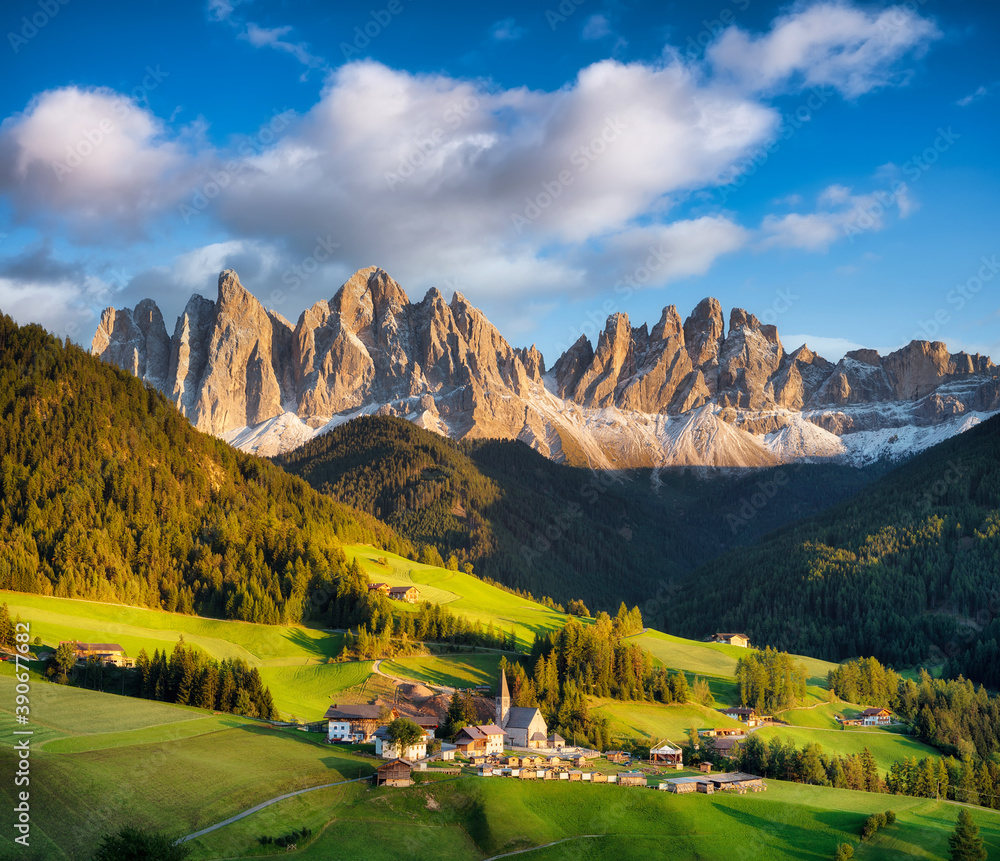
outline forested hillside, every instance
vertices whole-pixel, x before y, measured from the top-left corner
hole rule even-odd
[[[597,472],[553,463],[521,442],[481,440],[456,443],[399,418],[360,417],[276,459],[277,463],[343,503],[373,513],[418,545],[433,545],[446,558],[453,554],[458,565],[472,562],[478,575],[563,602],[580,597],[594,609],[616,610],[620,602],[640,603],[662,592],[664,581],[683,579],[698,564],[796,518],[807,516],[851,495],[871,480],[874,473],[832,465],[797,465],[739,474],[690,469]]]
[[[746,630],[753,641],[833,660],[864,653],[896,666],[945,661],[948,675],[962,674],[996,688],[1000,683],[1000,417],[996,417],[961,435],[938,445],[885,476],[856,497],[812,519],[778,531],[753,548],[718,559],[697,572],[698,586],[668,608],[662,621],[671,632],[697,637],[711,630]]]
[[[0,588],[109,601],[260,622],[294,621],[325,612],[334,581],[346,565],[340,541],[368,541],[406,554],[413,548],[372,517],[352,512],[266,461],[238,452],[219,440],[195,431],[170,402],[132,376],[53,338],[37,326],[20,327],[0,316],[0,548]]]

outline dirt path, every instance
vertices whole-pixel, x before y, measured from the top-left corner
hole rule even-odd
[[[388,674],[381,670],[381,666],[383,659],[379,659],[374,662],[373,672],[390,680],[399,685],[409,685],[420,684],[430,689],[435,690],[447,695],[451,695],[455,693],[455,689],[451,687],[423,682],[416,679],[411,679],[396,677]]]
[[[249,816],[258,811],[281,801],[315,791],[365,780],[370,780],[370,776],[357,778],[308,788],[284,794],[263,802],[247,810],[216,824],[178,839],[175,843],[183,843],[215,831]]]
[[[497,855],[484,859],[484,861],[496,861],[499,859],[506,858],[531,852],[557,845],[567,842],[581,839],[606,837],[611,835],[591,834],[570,837],[533,847]]]

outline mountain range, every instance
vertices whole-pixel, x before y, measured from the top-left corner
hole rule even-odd
[[[600,468],[675,466],[758,467],[805,460],[824,460],[856,465],[906,456],[963,431],[1000,409],[998,369],[987,356],[949,352],[944,342],[915,341],[885,356],[867,348],[850,352],[834,364],[804,346],[786,352],[774,325],[764,324],[742,308],[731,309],[727,328],[719,301],[705,298],[683,322],[675,306],[665,307],[656,325],[633,327],[625,313],[612,314],[594,346],[583,336],[548,369],[537,348],[513,348],[482,313],[457,291],[448,303],[436,288],[415,303],[383,269],[372,267],[356,271],[329,301],[320,301],[302,313],[295,325],[264,306],[243,286],[234,270],[221,272],[215,302],[194,294],[169,335],[157,304],[148,298],[130,309],[105,309],[92,343],[92,353],[130,372],[165,394],[196,427],[265,457],[283,453],[361,414],[395,415],[454,439],[520,439],[554,461]]]

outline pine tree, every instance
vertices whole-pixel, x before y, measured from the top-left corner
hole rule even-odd
[[[959,813],[955,832],[949,837],[950,855],[951,861],[987,861],[988,855],[985,849],[983,840],[979,835],[979,830],[968,809],[963,808]]]

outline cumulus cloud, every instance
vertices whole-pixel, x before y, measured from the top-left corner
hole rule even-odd
[[[753,35],[736,26],[729,27],[707,50],[707,58],[717,72],[750,91],[763,92],[820,86],[834,87],[850,99],[877,88],[905,81],[907,72],[898,65],[903,58],[922,54],[931,42],[942,35],[934,22],[903,5],[881,10],[867,10],[842,2],[822,2],[806,7],[801,5],[775,20],[768,33]]]
[[[151,219],[175,202],[184,176],[192,173],[193,161],[179,137],[168,137],[161,121],[131,99],[106,88],[85,89],[68,87],[45,92],[31,101],[24,112],[7,118],[0,126],[0,192],[11,201],[16,220],[67,224],[75,233],[86,236],[106,235],[110,229],[134,236]]]
[[[768,216],[754,234],[723,213],[691,218],[678,212],[688,196],[730,182],[753,153],[780,133],[780,113],[769,101],[770,93],[825,83],[850,96],[899,80],[899,61],[923,48],[938,33],[931,22],[904,10],[873,13],[835,2],[792,9],[761,36],[730,27],[710,48],[705,63],[668,51],[657,62],[598,61],[559,89],[548,91],[393,69],[371,60],[348,63],[329,74],[317,103],[303,115],[282,121],[281,132],[225,147],[210,146],[199,128],[173,130],[144,108],[109,90],[69,87],[40,94],[25,110],[0,124],[0,190],[21,222],[68,224],[81,240],[168,224],[209,180],[215,183],[210,203],[196,210],[209,228],[240,239],[212,245],[131,279],[123,300],[131,304],[140,290],[166,300],[212,284],[219,269],[230,265],[283,297],[280,311],[294,316],[305,304],[288,276],[321,241],[337,246],[307,282],[310,296],[330,295],[349,270],[374,263],[385,267],[415,293],[430,286],[458,285],[502,323],[514,296],[539,301],[605,289],[646,266],[650,288],[707,271],[717,258],[752,244],[823,250],[844,230],[845,219],[868,199],[842,186],[830,186],[817,202],[817,211]],[[317,60],[282,27],[269,29],[237,20],[236,0],[211,0],[208,16],[237,28],[250,44],[287,51],[306,65]],[[68,173],[53,169],[107,116],[115,125]],[[655,270],[645,264],[653,249],[663,249]],[[496,31],[513,33],[513,20]]]

